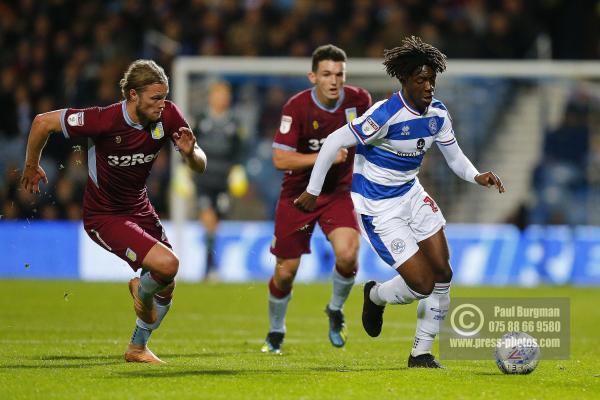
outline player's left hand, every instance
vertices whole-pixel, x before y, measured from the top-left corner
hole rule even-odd
[[[183,155],[189,156],[193,153],[196,142],[195,136],[191,130],[187,127],[181,127],[178,132],[174,133],[173,136],[175,143]]]
[[[479,185],[488,187],[495,186],[498,190],[499,193],[504,193],[505,189],[498,175],[491,171],[490,171],[476,175],[474,179]]]
[[[294,205],[301,210],[305,212],[310,212],[314,210],[318,196],[312,195],[305,190],[298,198],[294,200]]]

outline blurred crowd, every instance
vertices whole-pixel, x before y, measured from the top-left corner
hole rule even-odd
[[[79,1],[58,0],[0,1],[0,176],[0,215],[5,218],[79,219],[82,192],[86,179],[86,143],[67,141],[58,134],[51,136],[42,163],[51,181],[36,198],[19,190],[18,181],[23,160],[26,137],[32,120],[36,114],[59,108],[111,104],[120,98],[118,81],[127,65],[136,58],[153,58],[169,72],[173,58],[179,55],[309,56],[316,46],[331,42],[345,49],[350,57],[382,57],[383,49],[397,45],[404,36],[414,33],[443,50],[450,58],[510,58],[596,59],[600,56],[599,31],[600,1],[538,0],[452,0],[427,2],[416,0],[166,0]],[[149,193],[160,215],[168,213],[169,151],[162,151],[148,182]],[[266,93],[254,113],[262,132],[254,135],[262,137],[277,126],[281,107],[288,94],[276,88]],[[246,144],[246,162],[251,172],[263,169],[271,151],[267,140]],[[272,199],[279,187],[271,184],[266,195]],[[545,178],[545,169],[534,180],[539,187]],[[547,153],[561,142],[547,140]],[[269,203],[264,212],[255,214],[269,217]],[[279,175],[270,171],[275,180]]]
[[[532,185],[535,195],[528,207],[528,214],[524,223],[547,224],[566,224],[573,225],[593,223],[600,223],[598,216],[600,193],[600,180],[597,173],[600,169],[600,132],[598,128],[600,109],[599,99],[591,97],[589,92],[581,89],[573,92],[566,103],[562,119],[557,126],[548,128],[545,133],[541,158],[532,175]]]

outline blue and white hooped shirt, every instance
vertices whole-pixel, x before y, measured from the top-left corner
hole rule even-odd
[[[354,165],[352,189],[352,198],[357,212],[369,215],[379,215],[403,202],[403,196],[414,186],[419,186],[417,175],[422,164],[423,157],[434,141],[440,146],[449,146],[456,143],[451,119],[447,110],[441,101],[434,99],[426,111],[422,115],[411,108],[402,97],[401,92],[397,92],[389,98],[376,103],[360,117],[348,124],[358,141]]]

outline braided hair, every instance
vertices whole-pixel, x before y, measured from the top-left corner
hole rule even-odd
[[[402,81],[406,79],[414,73],[416,69],[424,65],[428,65],[437,73],[442,73],[446,68],[447,56],[435,47],[422,41],[420,37],[411,36],[403,39],[401,46],[388,50],[384,50],[384,59],[383,64],[388,75]]]

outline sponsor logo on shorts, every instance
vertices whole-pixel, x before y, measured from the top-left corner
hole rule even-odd
[[[378,131],[380,127],[371,117],[367,117],[365,121],[363,122],[362,127],[362,131],[364,135],[369,136],[373,134]]]
[[[129,259],[133,262],[135,262],[137,259],[137,255],[134,251],[129,248],[127,248],[126,253],[126,257]]]
[[[391,243],[391,249],[393,253],[398,254],[402,253],[405,249],[405,243],[403,240],[399,239],[394,239]]]
[[[67,123],[71,126],[83,126],[84,124],[84,112],[78,112],[72,114],[67,117]]]
[[[152,162],[156,158],[157,158],[159,153],[146,155],[142,153],[138,153],[131,155],[121,155],[123,156],[109,155],[108,158],[108,166],[118,166],[122,167],[139,165]]]
[[[282,115],[279,131],[283,134],[287,134],[290,130],[292,122],[292,117],[287,115]]]

